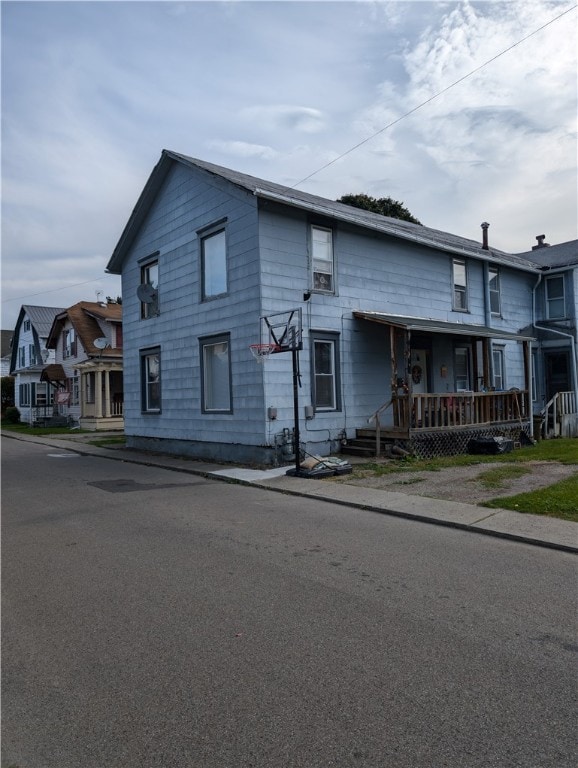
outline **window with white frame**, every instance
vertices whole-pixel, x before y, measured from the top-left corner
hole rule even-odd
[[[452,260],[453,299],[453,309],[457,311],[467,311],[468,307],[467,282],[467,269],[465,260],[456,258]]]
[[[202,412],[212,413],[216,412],[227,413],[232,412],[230,348],[230,341],[228,333],[224,335],[200,340],[202,373]]]
[[[312,385],[313,390],[312,395],[313,404],[316,411],[331,411],[340,410],[339,338],[337,334],[321,333],[312,333],[312,366],[313,370]]]
[[[334,292],[334,267],[333,234],[331,229],[324,228],[317,226],[311,226],[311,245],[313,280],[313,289],[317,291],[330,292]]]
[[[23,322],[23,331],[26,332],[30,331],[31,329],[31,323],[30,319],[25,319]]]
[[[500,278],[499,269],[494,266],[489,266],[489,288],[490,306],[491,314],[496,315],[500,315],[501,311],[500,288]]]
[[[201,262],[202,284],[202,300],[226,294],[228,289],[227,274],[227,244],[225,227],[222,227],[216,231],[206,232],[201,236]]]
[[[141,409],[143,413],[159,413],[161,410],[161,351],[158,347],[153,349],[141,350]]]
[[[63,358],[66,359],[71,357],[76,356],[76,336],[74,328],[64,329],[63,336]]]
[[[494,347],[492,351],[493,373],[493,385],[496,390],[505,390],[505,352],[503,347]]]
[[[457,392],[471,390],[470,367],[470,353],[468,347],[456,347],[454,351],[454,364],[455,386]]]
[[[50,399],[49,397],[51,388],[49,384],[44,382],[36,383],[35,402],[36,406],[46,406],[50,404]]]
[[[66,383],[66,389],[70,394],[70,400],[69,405],[74,406],[79,405],[79,380],[77,375],[72,377],[68,377]]]
[[[22,368],[26,366],[26,348],[27,347],[23,346],[18,348],[18,366]]]
[[[556,319],[565,317],[564,279],[563,274],[546,278],[546,293],[547,319]]]
[[[143,290],[139,289],[140,305],[140,315],[141,319],[146,319],[159,316],[159,297],[158,293],[159,285],[159,264],[158,260],[150,260],[141,266],[141,286],[147,286]]]
[[[36,365],[38,361],[36,351],[35,345],[31,344],[30,346],[29,344],[29,357],[30,365]]]

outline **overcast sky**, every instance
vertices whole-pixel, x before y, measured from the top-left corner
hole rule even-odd
[[[490,244],[513,253],[529,250],[540,233],[552,244],[577,238],[576,116],[577,112],[576,7],[573,0],[507,0],[503,2],[253,2],[240,0],[223,2],[2,2],[2,329],[13,329],[21,304],[67,307],[78,301],[120,294],[120,278],[104,275],[105,266],[163,147],[333,199],[350,192],[392,197],[403,202],[423,224],[474,239],[481,238],[480,223],[488,220]],[[464,80],[417,110],[415,108],[465,76]],[[514,45],[546,24],[525,42]]]

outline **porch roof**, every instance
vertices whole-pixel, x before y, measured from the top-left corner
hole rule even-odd
[[[50,364],[43,369],[40,378],[41,382],[62,382],[66,381],[66,375],[62,365],[58,364]]]
[[[505,331],[481,325],[473,325],[462,323],[454,323],[428,318],[424,318],[385,314],[379,312],[358,310],[353,312],[353,316],[359,319],[372,321],[408,330],[432,333],[439,333],[449,335],[461,335],[505,340],[526,341],[533,341],[535,337],[513,332]]]

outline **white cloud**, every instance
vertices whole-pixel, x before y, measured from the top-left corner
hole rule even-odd
[[[249,158],[258,158],[268,160],[274,159],[278,153],[270,147],[241,141],[212,140],[207,143],[207,148],[214,149],[224,154],[236,157]]]
[[[576,238],[576,10],[556,22],[405,118],[407,113],[562,12],[567,5],[556,0],[510,0],[506,2],[166,3],[6,3],[3,7],[3,327],[9,327],[20,306],[15,299],[42,288],[53,291],[59,280],[87,285],[48,294],[36,303],[63,305],[91,296],[101,281],[116,280],[102,271],[162,148],[171,149],[291,186],[320,168],[301,188],[334,199],[349,191],[400,199],[426,225],[477,238],[481,221],[489,220],[495,246],[518,251],[530,246],[536,233],[545,231],[550,243]]]
[[[247,124],[255,124],[261,129],[272,130],[280,128],[298,133],[320,133],[325,127],[323,116],[321,110],[300,106],[278,104],[262,106],[255,106],[242,109],[239,115],[240,120]]]

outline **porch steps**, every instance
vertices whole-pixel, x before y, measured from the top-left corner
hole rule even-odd
[[[375,429],[367,428],[356,430],[356,437],[348,440],[347,444],[341,447],[341,453],[347,455],[372,458],[376,456],[376,433]],[[380,456],[386,456],[391,455],[391,449],[395,442],[404,442],[407,438],[407,434],[402,430],[383,430],[382,428],[380,438]]]

